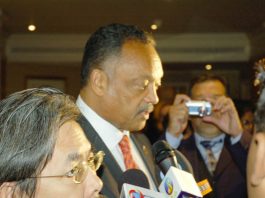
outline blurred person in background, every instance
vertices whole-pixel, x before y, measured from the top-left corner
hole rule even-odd
[[[163,102],[159,102],[154,108],[154,111],[150,114],[150,118],[149,118],[145,127],[143,130],[143,133],[147,136],[151,143],[151,144],[155,143],[159,139],[166,129],[166,128],[168,124],[168,116],[170,104],[168,103]]]
[[[237,110],[238,111],[241,122],[244,132],[249,132],[247,133],[253,134],[254,126],[254,104],[250,101],[240,100],[236,100],[235,103]]]
[[[154,107],[154,111],[150,114],[150,118],[147,120],[146,125],[142,131],[147,136],[151,143],[151,144],[155,143],[159,139],[166,129],[166,128],[168,124],[168,118],[169,108],[171,105],[174,99],[176,91],[175,91],[174,87],[168,86],[162,86],[158,89],[157,94],[158,92],[159,102]]]
[[[251,135],[247,133],[243,133],[243,129],[236,109],[232,99],[228,96],[227,89],[227,85],[225,81],[222,77],[212,74],[203,74],[192,80],[190,88],[190,96],[182,94],[177,94],[173,104],[170,108],[169,113],[169,123],[163,138],[167,140],[171,146],[182,152],[191,163],[196,181],[201,181],[207,178],[214,191],[204,197],[219,198],[243,198],[247,197],[246,180],[246,163],[248,147],[251,139]],[[186,104],[189,100],[203,101],[207,101],[211,103],[212,107],[212,114],[204,116],[193,116],[189,115],[189,110]],[[183,132],[187,129],[189,120],[193,131],[191,136],[186,139],[183,138]]]

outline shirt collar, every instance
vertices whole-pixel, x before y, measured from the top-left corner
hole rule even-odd
[[[79,108],[81,112],[91,124],[108,148],[112,149],[118,145],[124,135],[130,136],[128,135],[130,135],[129,131],[121,131],[118,129],[113,125],[101,117],[84,102],[80,95],[79,95],[77,99],[76,103]]]
[[[200,148],[206,149],[199,143],[202,141],[208,140],[209,141],[217,141],[221,139],[222,141],[221,143],[215,144],[216,145],[212,147],[213,152],[218,151],[222,149],[224,144],[225,134],[223,134],[223,133],[218,136],[215,137],[210,139],[211,138],[206,138],[200,135],[196,132],[194,134],[196,146]]]

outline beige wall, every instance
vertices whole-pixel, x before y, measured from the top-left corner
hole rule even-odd
[[[58,64],[54,64],[26,63],[9,63],[5,69],[5,77],[6,83],[5,90],[6,96],[14,92],[27,88],[28,81],[31,79],[36,79],[47,80],[47,82],[51,81],[52,82],[58,80],[64,83],[65,87],[65,92],[76,97],[79,91],[80,83],[80,67],[76,64],[64,64],[62,63]]]
[[[47,82],[51,82],[51,85],[55,85],[58,81],[60,86],[62,82],[64,86],[64,92],[73,96],[76,97],[78,94],[80,86],[80,63],[17,63],[12,62],[5,65],[5,72],[4,76],[5,78],[4,97],[16,91],[28,88],[27,85],[31,80],[39,80],[47,85]],[[221,64],[221,68],[216,65],[214,72],[224,77],[228,81],[230,89],[230,96],[235,99],[251,99],[255,93],[253,93],[253,88],[251,76],[255,74],[251,68],[245,71],[247,67],[251,67],[251,65],[245,64],[240,65],[231,63],[227,67],[225,64]],[[189,83],[192,78],[205,71],[202,66],[198,65],[189,66],[180,64],[164,64],[165,75],[162,81],[162,85],[165,86],[173,87],[177,93],[180,92],[185,93],[188,89]],[[238,67],[231,67],[236,65]]]

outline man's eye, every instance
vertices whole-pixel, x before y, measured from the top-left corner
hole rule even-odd
[[[137,88],[141,90],[144,90],[148,87],[149,83],[147,80],[146,82],[145,82],[142,84],[140,84],[136,85]]]
[[[142,89],[146,89],[148,86],[148,84],[144,84],[142,87]]]

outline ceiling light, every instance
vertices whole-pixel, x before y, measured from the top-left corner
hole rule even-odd
[[[207,64],[206,66],[205,64],[205,69],[208,70],[212,70],[212,65],[211,64]]]
[[[156,24],[152,24],[151,27],[152,30],[157,30],[157,28],[158,28]]]
[[[31,32],[36,30],[36,26],[32,24],[31,23],[28,27],[28,30],[31,31]]]
[[[156,30],[160,28],[162,25],[162,20],[160,19],[156,19],[152,22],[154,23],[149,27],[153,30]]]

